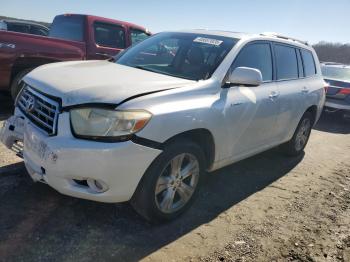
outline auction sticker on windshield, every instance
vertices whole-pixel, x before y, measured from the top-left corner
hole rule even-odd
[[[200,37],[198,37],[194,39],[193,42],[196,42],[208,44],[212,45],[219,46],[223,41],[215,39]]]

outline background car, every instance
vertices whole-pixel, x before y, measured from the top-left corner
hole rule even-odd
[[[26,74],[35,68],[42,65],[55,62],[78,60],[101,60],[110,59],[126,48],[141,41],[149,36],[150,32],[144,27],[134,24],[113,19],[88,15],[72,14],[56,15],[51,25],[48,37],[26,34],[18,32],[0,31],[0,91],[10,91],[14,100],[20,89],[19,82]]]
[[[49,28],[43,25],[36,23],[27,21],[11,20],[0,20],[0,30],[10,31],[24,33],[43,36],[48,36],[49,32]]]
[[[350,65],[346,65],[337,63],[330,62],[321,63],[321,69],[325,80],[329,85],[326,96],[325,110],[329,112],[338,112],[342,116],[345,114],[350,114]]]

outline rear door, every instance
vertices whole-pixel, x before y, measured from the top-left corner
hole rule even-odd
[[[124,26],[105,22],[96,21],[93,23],[92,38],[91,38],[93,42],[90,46],[89,55],[89,59],[107,59],[114,56],[127,47],[126,30]]]
[[[305,110],[305,95],[307,91],[306,83],[304,79],[304,71],[301,54],[299,48],[281,43],[274,43],[274,49],[276,73],[276,78],[280,93],[280,111],[278,114],[276,125],[277,135],[277,139],[280,141],[284,141],[295,128]]]
[[[270,147],[274,143],[276,118],[279,111],[279,104],[278,100],[279,92],[276,84],[273,80],[273,64],[271,44],[265,41],[257,41],[244,46],[233,63],[230,70],[233,70],[238,67],[248,67],[255,68],[261,71],[264,81],[262,85],[255,87],[233,87],[229,88],[225,97],[226,101],[226,110],[225,114],[226,120],[231,128],[228,133],[231,137],[232,150],[232,155],[237,157],[250,154],[257,151]]]

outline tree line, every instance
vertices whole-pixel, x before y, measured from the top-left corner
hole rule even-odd
[[[323,62],[334,62],[346,64],[350,64],[350,44],[333,43],[327,42],[319,42],[318,44],[314,45],[313,46],[317,54],[320,61]]]

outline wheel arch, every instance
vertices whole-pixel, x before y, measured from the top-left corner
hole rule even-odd
[[[13,80],[16,76],[19,73],[24,70],[31,69],[33,69],[39,66],[46,64],[55,62],[59,62],[59,60],[52,59],[48,58],[32,57],[21,57],[16,59],[12,67],[11,74],[10,85],[11,85]]]
[[[186,139],[191,141],[197,144],[203,151],[206,158],[206,168],[210,168],[214,162],[216,149],[215,151],[215,142],[214,138],[212,134],[208,129],[202,128],[197,128],[180,133],[166,140],[163,144],[164,147],[171,143],[176,143],[174,142],[180,139]]]

